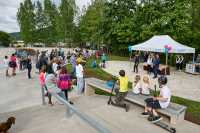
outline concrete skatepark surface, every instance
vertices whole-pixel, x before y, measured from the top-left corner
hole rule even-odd
[[[1,120],[5,120],[8,117],[14,115],[16,118],[16,125],[14,125],[10,131],[10,133],[98,133],[94,129],[87,124],[75,115],[69,118],[65,118],[65,107],[62,105],[56,105],[52,107],[47,105],[45,106],[35,106],[8,113],[4,113],[0,114]],[[107,105],[107,101],[108,97],[104,96],[99,96],[96,95],[88,97],[80,97],[73,100],[77,108],[88,115],[97,120],[103,125],[109,129],[113,133],[147,133],[151,132],[158,133],[168,133],[162,129],[147,121],[146,118],[141,117],[140,114],[142,112],[142,108],[132,105],[129,112],[127,112],[123,109]],[[200,126],[191,123],[186,121],[184,121],[176,125],[177,133],[199,133],[200,129]]]

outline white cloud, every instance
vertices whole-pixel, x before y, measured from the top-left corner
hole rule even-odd
[[[22,0],[0,0],[0,31],[4,31],[9,33],[12,32],[17,32],[19,31],[19,27],[18,25],[16,16],[17,12],[18,9],[21,1],[24,1]],[[76,0],[76,4],[78,5],[81,10],[83,6],[88,4],[89,2],[90,4],[90,0]],[[57,3],[58,2],[60,1],[58,0],[51,0]]]

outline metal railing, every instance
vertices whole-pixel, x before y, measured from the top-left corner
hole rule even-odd
[[[50,92],[52,96],[53,96],[59,101],[63,103],[66,107],[66,117],[68,118],[72,116],[73,114],[77,114],[76,115],[87,123],[95,129],[100,133],[111,133],[107,128],[103,126],[96,120],[92,118],[88,115],[80,111],[72,105],[67,101],[61,97],[57,94],[52,91]],[[44,94],[44,90],[42,87],[42,102],[44,106],[45,104]]]

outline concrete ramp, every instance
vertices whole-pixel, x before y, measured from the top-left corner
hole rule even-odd
[[[91,127],[86,123],[75,115],[69,118],[65,118],[65,106],[58,104],[52,107],[47,105],[45,106],[37,106],[26,108],[16,111],[8,113],[4,113],[0,114],[0,121],[6,120],[10,116],[14,116],[17,118],[16,123],[12,128],[9,133],[97,133],[97,131]],[[104,126],[109,129],[113,133],[147,133],[151,132],[158,133],[167,133],[166,131],[150,123],[144,118],[141,117],[140,114],[143,109],[133,105],[132,104],[129,112],[126,112],[122,109],[107,105],[107,97],[94,95],[89,97],[80,97],[76,99],[72,100],[75,104],[76,108],[92,117],[100,122]],[[199,133],[200,129],[200,126],[191,123],[186,121],[184,121],[178,125],[176,125],[178,133],[188,133],[190,132],[195,133]]]

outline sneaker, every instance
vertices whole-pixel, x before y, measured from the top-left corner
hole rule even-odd
[[[148,112],[144,112],[140,114],[144,117],[148,117],[150,114]]]
[[[71,101],[68,102],[72,105],[75,104]]]
[[[163,119],[161,116],[154,116],[152,120],[150,121],[153,123],[159,122],[159,121]]]

